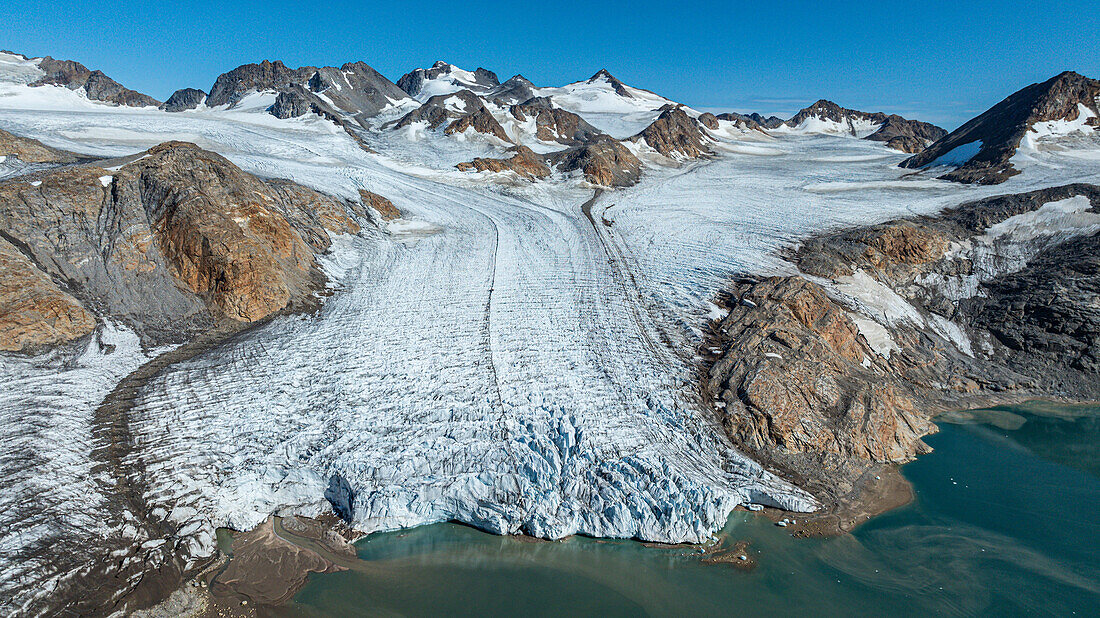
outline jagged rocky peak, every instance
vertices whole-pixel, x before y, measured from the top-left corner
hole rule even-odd
[[[527,101],[538,96],[538,90],[533,83],[528,80],[521,75],[517,74],[504,82],[499,86],[486,95],[487,99],[501,106],[516,104]]]
[[[206,93],[201,90],[193,88],[184,88],[175,91],[161,106],[161,109],[170,112],[176,112],[194,109],[206,101]]]
[[[532,180],[549,176],[551,171],[544,158],[540,156],[525,146],[516,146],[508,149],[511,156],[504,158],[476,158],[472,161],[457,164],[456,168],[462,171],[468,171],[513,172],[525,179]]]
[[[317,70],[315,67],[303,67],[296,69],[290,69],[280,61],[263,60],[262,62],[242,65],[218,77],[210,91],[206,104],[211,107],[223,105],[233,106],[247,95],[256,92],[271,91],[278,92],[293,84],[305,84]]]
[[[1012,160],[1019,149],[1034,150],[1043,148],[1045,143],[1074,135],[1093,135],[1100,122],[1098,103],[1100,96],[1100,82],[1068,70],[1044,82],[1030,85],[1018,91],[931,145],[924,151],[902,162],[901,167],[913,169],[946,165],[956,168],[944,174],[939,178],[965,183],[998,184],[1019,173]]]
[[[135,107],[160,106],[160,102],[145,94],[126,88],[99,70],[90,70],[79,62],[68,60],[58,60],[49,56],[33,58],[11,52],[0,52],[0,60],[11,67],[4,67],[5,81],[13,81],[34,87],[51,85],[60,86],[76,91],[83,91],[88,99],[123,106]]]
[[[567,173],[577,171],[582,172],[586,180],[596,185],[608,187],[624,187],[637,183],[641,175],[641,162],[619,141],[605,134],[598,134],[587,143],[548,155],[548,159],[552,167]]]
[[[361,122],[389,107],[399,104],[408,98],[403,91],[364,62],[350,62],[338,67],[304,67],[289,69],[281,61],[265,61],[260,63],[243,65],[218,77],[206,101],[207,106],[228,105],[232,107],[249,94],[260,92],[273,92],[278,95],[276,106],[270,111],[280,118],[298,116],[312,111],[334,120],[343,114]]]
[[[664,156],[675,159],[696,159],[712,154],[708,144],[713,141],[699,121],[691,117],[680,106],[668,106],[654,122],[630,139],[635,142],[642,141]]]
[[[422,101],[440,94],[445,94],[465,89],[482,95],[501,85],[495,73],[481,67],[471,72],[442,61],[438,61],[429,69],[418,68],[402,76],[397,82],[397,86],[411,97]]]
[[[524,122],[531,118],[535,120],[536,138],[546,142],[555,142],[568,145],[576,145],[588,141],[601,132],[578,115],[554,106],[551,99],[547,97],[533,97],[520,104],[509,106],[509,112],[517,121]]]
[[[469,129],[485,134],[494,136],[508,143],[513,142],[503,128],[487,108],[482,99],[469,90],[460,90],[455,92],[437,95],[429,98],[418,108],[410,112],[394,123],[386,124],[384,128],[402,129],[417,123],[424,123],[428,129],[436,129],[445,124],[444,134],[462,133]]]
[[[606,83],[613,89],[616,94],[626,98],[635,98],[624,84],[616,78],[606,69],[601,69],[585,82],[591,84],[602,83]]]
[[[329,233],[357,233],[363,206],[327,196],[288,181],[266,181],[244,172],[221,156],[188,143],[168,142],[152,148],[122,167],[72,166],[37,173],[33,184],[22,177],[0,182],[0,226],[8,243],[17,246],[41,274],[0,248],[0,278],[27,282],[28,288],[0,299],[0,328],[17,329],[21,347],[52,344],[85,334],[83,311],[122,320],[150,343],[176,341],[221,322],[254,321],[281,309],[310,307],[326,280],[313,256],[329,249]],[[64,309],[64,329],[50,315],[53,308]]]
[[[405,92],[364,62],[358,61],[344,64],[340,67],[322,67],[313,74],[308,83],[309,90],[318,93],[325,92],[325,98],[343,112],[370,117],[389,107],[408,99]]]

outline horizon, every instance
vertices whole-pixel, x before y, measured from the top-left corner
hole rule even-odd
[[[567,2],[559,7],[578,24],[542,8],[511,12],[503,2],[489,2],[478,14],[488,25],[454,26],[452,12],[434,19],[409,20],[443,5],[425,1],[398,8],[383,4],[334,2],[320,20],[312,9],[285,2],[247,3],[226,7],[204,0],[185,7],[160,7],[96,0],[74,10],[59,3],[31,2],[0,9],[0,17],[15,26],[0,46],[30,57],[53,56],[98,69],[125,86],[163,101],[180,87],[208,91],[218,75],[244,64],[276,59],[290,66],[335,66],[362,60],[395,83],[406,72],[441,60],[465,69],[488,68],[503,80],[520,73],[540,87],[583,81],[603,67],[624,82],[702,111],[755,112],[787,118],[821,98],[860,111],[893,113],[953,129],[1020,89],[1068,70],[1094,77],[1100,74],[1100,49],[1090,33],[1100,30],[1100,19],[1084,2],[1011,4],[980,2],[952,8],[946,3],[853,3],[848,10],[788,21],[778,28],[764,16],[739,14],[732,20],[699,21],[706,15],[727,15],[731,10],[709,1],[671,15],[654,2],[636,6],[613,2],[595,5]],[[885,36],[871,19],[851,19],[851,15],[889,15],[909,27]],[[660,22],[668,31],[639,47],[635,26]],[[815,6],[804,1],[779,4],[774,14],[807,14]],[[1066,28],[1064,15],[1076,13],[1073,28]],[[123,9],[129,4],[141,7],[134,18]],[[28,13],[41,17],[34,22],[24,19]]]

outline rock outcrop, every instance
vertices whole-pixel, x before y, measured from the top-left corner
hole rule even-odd
[[[278,94],[269,112],[274,116],[281,119],[287,119],[301,116],[313,112],[315,108],[312,97],[308,96],[308,93],[299,87],[283,91]]]
[[[206,93],[201,90],[193,88],[184,88],[175,91],[161,106],[161,109],[170,112],[179,112],[194,109],[205,102],[206,98]]]
[[[1016,92],[914,156],[902,162],[900,167],[913,169],[942,165],[957,166],[938,178],[965,183],[998,184],[1019,173],[1011,161],[1023,141],[1038,123],[1060,122],[1081,124],[1070,129],[1092,131],[1100,124],[1098,101],[1100,97],[1100,81],[1067,71],[1044,82],[1030,85]]]
[[[537,89],[534,84],[522,76],[517,74],[504,82],[485,95],[487,100],[491,101],[500,106],[505,106],[523,103],[537,96]]]
[[[535,120],[536,136],[540,141],[555,142],[567,145],[575,145],[586,142],[602,132],[588,123],[576,114],[553,106],[550,98],[533,98],[525,100],[522,104],[510,105],[509,112],[517,121],[524,122],[531,118]]]
[[[34,263],[0,233],[0,351],[24,351],[66,342],[85,336],[93,330],[96,324],[95,318],[72,296],[59,288],[46,273],[38,269]]]
[[[72,153],[49,147],[36,140],[15,135],[0,129],[0,156],[7,158],[17,159],[23,164],[61,164],[74,163],[80,160],[79,156]]]
[[[93,166],[66,167],[0,183],[0,232],[50,280],[90,312],[124,322],[149,342],[181,341],[222,321],[255,321],[279,310],[311,307],[325,280],[313,256],[329,249],[329,233],[353,233],[359,230],[355,217],[365,213],[361,206],[326,196],[287,181],[265,181],[245,173],[222,157],[186,143],[169,142],[148,150],[145,155],[113,172]],[[74,324],[80,325],[79,312],[71,308]]]
[[[445,125],[444,134],[462,133],[469,129],[496,137],[505,142],[512,143],[511,139],[480,98],[468,89],[448,94],[433,96],[418,108],[410,112],[396,122],[385,126],[397,129],[407,127],[416,123],[423,123],[430,129],[436,129]]]
[[[869,132],[866,127],[885,124],[887,116],[882,113],[868,113],[841,107],[833,102],[822,99],[803,109],[784,123],[787,127],[795,128],[804,127],[809,122],[815,121],[831,123],[840,127],[854,136],[858,136],[862,132]]]
[[[588,143],[551,154],[548,158],[551,166],[563,172],[581,171],[586,179],[593,184],[609,187],[621,187],[636,184],[641,175],[641,163],[630,151],[617,140],[605,134],[599,134]]]
[[[913,153],[920,152],[929,145],[947,135],[946,130],[929,123],[913,120],[909,120],[897,115],[892,114],[887,117],[879,129],[864,139],[868,140],[886,142],[887,147],[907,153]]]
[[[160,102],[142,93],[128,89],[98,70],[90,70],[78,62],[66,60],[57,60],[46,55],[38,63],[38,68],[45,73],[42,77],[28,85],[33,86],[55,85],[63,86],[71,90],[83,89],[88,99],[111,103],[117,105],[137,107],[160,106]]]
[[[698,116],[697,120],[705,127],[712,130],[716,130],[719,129],[719,124],[718,119],[713,113],[705,112]]]
[[[630,139],[634,141],[642,141],[664,156],[675,159],[696,159],[712,154],[708,143],[713,141],[699,122],[689,116],[678,106],[663,111],[657,119],[642,131]]]
[[[500,172],[511,171],[526,179],[532,180],[549,176],[551,171],[544,159],[525,146],[517,146],[509,149],[513,156],[506,158],[476,158],[470,162],[459,163],[455,166],[461,171],[481,171]]]
[[[231,107],[235,105],[248,94],[255,92],[270,91],[280,92],[293,84],[305,84],[317,70],[315,67],[288,68],[280,61],[263,60],[262,62],[242,65],[218,77],[207,96],[206,104],[211,107],[226,105]]]
[[[859,477],[876,464],[905,462],[928,449],[920,437],[935,430],[930,417],[940,411],[1049,397],[1076,400],[1100,400],[1100,322],[1097,249],[1100,245],[1100,187],[1078,184],[969,202],[935,216],[916,217],[818,236],[807,240],[788,257],[814,281],[800,276],[737,279],[719,300],[730,310],[715,326],[702,351],[709,359],[702,391],[712,401],[733,440],[829,503],[849,493]]]
[[[371,208],[385,221],[389,221],[397,219],[401,217],[401,212],[390,200],[378,194],[360,189],[359,192],[362,204]]]
[[[734,123],[745,129],[754,129],[761,130],[778,128],[784,124],[784,120],[775,116],[765,117],[758,113],[743,114],[732,112],[717,114],[716,119],[729,121]]]
[[[718,327],[721,357],[710,369],[706,390],[716,398],[725,427],[738,444],[768,458],[791,459],[790,454],[809,454],[815,458],[856,458],[880,462],[902,462],[929,449],[919,439],[933,429],[926,416],[919,413],[907,387],[894,374],[888,362],[872,350],[849,315],[831,301],[822,289],[800,277],[778,277],[740,282],[731,290],[737,301]]]

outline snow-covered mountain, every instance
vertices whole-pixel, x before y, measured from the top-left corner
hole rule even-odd
[[[148,96],[124,87],[100,71],[88,69],[75,61],[57,60],[50,57],[31,58],[15,53],[0,51],[0,96],[18,99],[8,104],[35,107],[54,105],[62,107],[78,105],[80,100],[132,107],[159,106],[160,102]],[[28,90],[19,86],[38,89]],[[62,89],[69,93],[57,92]]]
[[[1027,165],[1036,153],[1047,149],[1070,148],[1094,149],[1100,126],[1100,81],[1067,71],[1044,82],[1030,85],[1013,94],[933,144],[926,150],[902,162],[900,166],[913,169],[947,166],[956,168],[940,177],[947,179],[971,183],[997,184],[1022,171],[1018,167]]]
[[[442,61],[438,61],[429,69],[418,68],[402,76],[397,82],[397,86],[410,96],[420,101],[425,101],[432,97],[464,90],[468,90],[480,95],[486,94],[501,85],[495,73],[481,67],[473,71],[468,71]]]

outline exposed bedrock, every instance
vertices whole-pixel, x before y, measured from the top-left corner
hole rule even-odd
[[[500,172],[511,171],[528,180],[532,180],[549,176],[551,172],[544,159],[525,146],[517,146],[509,149],[511,156],[506,158],[476,158],[469,162],[460,163],[455,166],[461,171],[481,171]]]
[[[608,187],[616,187],[629,186],[637,183],[641,175],[641,162],[622,143],[605,134],[597,134],[590,142],[549,155],[548,160],[552,168],[565,172],[580,171],[588,181],[596,185]]]
[[[423,123],[430,129],[436,129],[445,124],[444,134],[463,133],[469,129],[496,137],[505,142],[512,142],[503,128],[477,95],[468,90],[461,90],[453,93],[434,96],[430,98],[420,107],[410,112],[390,126],[396,129],[407,127],[417,123]]]
[[[314,256],[329,249],[329,233],[356,233],[366,212],[361,205],[327,196],[287,181],[265,181],[244,172],[219,155],[180,141],[154,146],[141,157],[112,171],[94,166],[66,167],[0,182],[0,230],[7,242],[4,273],[35,284],[4,295],[2,323],[15,329],[4,333],[7,348],[21,349],[82,336],[86,319],[77,308],[125,322],[148,342],[180,341],[224,321],[255,321],[279,310],[310,307],[325,281]],[[27,272],[30,263],[39,273]]]
[[[39,61],[38,68],[45,73],[41,78],[29,85],[33,86],[56,85],[75,90],[83,89],[88,98],[124,106],[140,107],[149,106],[160,106],[160,102],[142,93],[126,88],[99,70],[90,70],[78,62],[67,60],[59,60],[46,56]]]
[[[630,139],[634,141],[643,141],[649,146],[666,157],[678,159],[697,159],[711,154],[712,152],[708,144],[713,141],[698,120],[690,117],[679,106],[664,110],[657,119],[642,131]]]
[[[1071,400],[1100,400],[1100,288],[1096,276],[1100,269],[1100,186],[1077,184],[969,202],[935,216],[912,218],[812,237],[788,255],[805,275],[737,279],[719,300],[730,312],[714,325],[703,352],[708,361],[702,387],[735,442],[830,503],[848,495],[861,475],[875,465],[904,462],[928,450],[921,437],[936,430],[930,417],[944,410],[1048,397]]]
[[[161,109],[170,112],[178,112],[197,108],[201,104],[205,102],[206,98],[206,93],[201,90],[193,88],[184,88],[175,91],[161,106]]]
[[[521,104],[509,106],[509,112],[516,120],[523,122],[531,118],[535,120],[536,138],[549,142],[557,142],[568,145],[575,145],[586,142],[602,132],[591,125],[576,114],[553,106],[549,98],[532,98]]]

